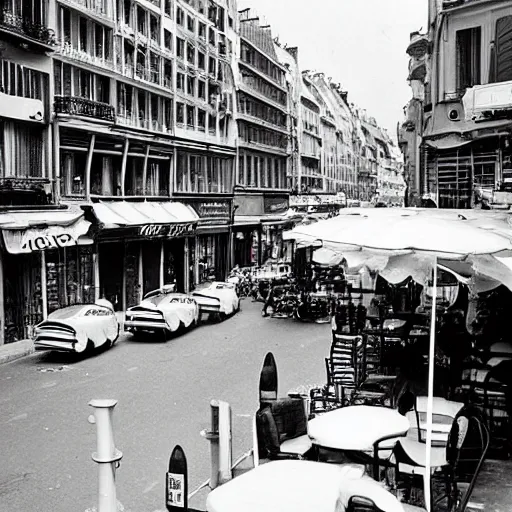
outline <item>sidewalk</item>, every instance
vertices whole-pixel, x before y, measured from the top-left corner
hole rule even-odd
[[[0,346],[0,364],[6,363],[24,357],[33,353],[34,349],[33,340],[28,339],[6,344]]]

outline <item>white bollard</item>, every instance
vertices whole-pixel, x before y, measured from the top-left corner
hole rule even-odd
[[[210,404],[211,408],[211,431],[202,431],[201,435],[210,441],[211,463],[211,473],[209,486],[213,489],[232,479],[232,426],[231,407],[227,402],[212,400]]]
[[[89,417],[89,423],[96,424],[97,430],[97,451],[92,454],[92,459],[99,464],[99,491],[98,512],[117,512],[117,503],[115,483],[115,472],[122,457],[122,453],[116,449],[114,442],[113,425],[112,419],[114,407],[116,406],[118,400],[108,399],[98,399],[89,401],[89,405],[94,408],[94,414]]]

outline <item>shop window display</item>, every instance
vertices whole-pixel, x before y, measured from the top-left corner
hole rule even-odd
[[[199,270],[198,275],[198,280],[199,284],[215,279],[215,236],[204,236],[198,238],[199,244],[197,258],[198,256],[198,266]]]
[[[125,245],[124,268],[126,287],[126,308],[137,305],[140,300],[139,269],[139,260],[140,244],[133,242],[127,242]]]
[[[92,249],[89,247],[72,247],[61,250],[51,250],[46,252],[46,264],[47,300],[48,313],[67,306],[92,302],[94,302],[93,265]]]

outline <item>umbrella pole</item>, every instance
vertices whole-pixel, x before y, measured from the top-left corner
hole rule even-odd
[[[433,402],[434,386],[435,351],[436,319],[437,293],[437,258],[435,256],[433,268],[433,284],[432,311],[430,331],[429,356],[428,361],[428,385],[426,435],[426,465],[424,481],[424,490],[425,504],[427,512],[431,512],[431,468],[430,470],[431,458],[432,430]]]

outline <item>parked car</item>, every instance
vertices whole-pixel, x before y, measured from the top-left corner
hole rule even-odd
[[[119,335],[119,325],[112,304],[101,298],[97,303],[76,305],[65,307],[52,312],[47,319],[36,326],[34,333],[34,344],[35,350],[41,351],[45,350],[80,353],[93,350],[103,346],[110,348],[116,342]]]
[[[148,293],[144,297],[139,305],[130,308],[126,311],[124,329],[136,335],[141,334],[161,334],[165,335],[194,327],[197,323],[199,319],[199,308],[198,304],[194,298],[186,294],[174,292],[174,285],[168,285]]]
[[[217,315],[222,320],[234,314],[240,310],[240,299],[236,291],[236,284],[227,282],[212,282],[201,288],[192,292],[192,296],[198,303],[201,314]]]

